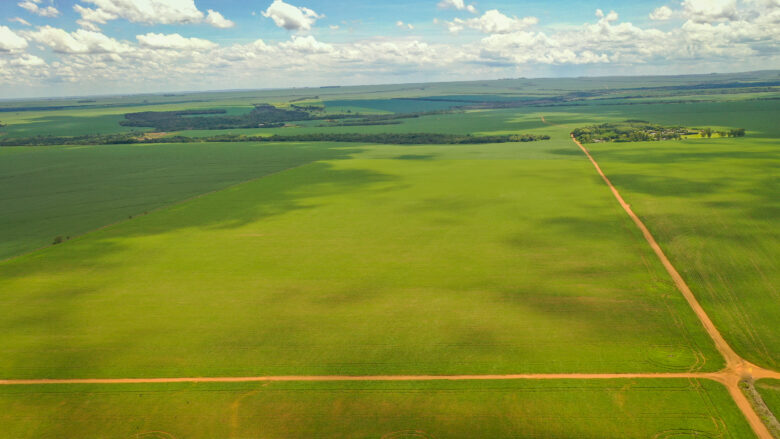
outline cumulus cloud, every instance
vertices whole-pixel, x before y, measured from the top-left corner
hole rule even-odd
[[[46,65],[46,62],[42,59],[36,56],[28,54],[24,54],[20,56],[12,59],[7,64],[11,66],[22,67],[40,67]]]
[[[144,24],[163,24],[196,23],[203,19],[204,14],[197,9],[193,0],[82,0],[96,6],[96,11],[103,16],[110,16]]]
[[[101,33],[82,29],[72,33],[68,33],[67,31],[49,26],[44,26],[33,32],[28,32],[26,35],[32,40],[49,47],[56,52],[66,54],[103,54],[112,53],[117,54],[127,52],[133,49],[127,44],[120,42]]]
[[[282,0],[275,0],[262,15],[272,19],[276,25],[288,30],[305,31],[311,30],[312,25],[319,19],[324,17],[310,9],[303,7],[299,7],[286,3]]]
[[[216,11],[209,9],[205,22],[215,27],[224,29],[234,27],[235,23],[232,21],[227,19],[220,13]]]
[[[14,18],[9,18],[8,21],[13,22],[15,22],[25,26],[31,26],[31,24],[26,20],[22,18],[18,17],[12,17]]]
[[[780,0],[738,0],[736,12],[731,19],[715,18],[711,21],[696,19],[682,6],[672,13],[685,19],[684,24],[664,31],[623,21],[617,12],[598,10],[594,19],[580,25],[557,28],[536,28],[534,18],[518,18],[488,11],[484,15],[446,23],[486,33],[470,42],[429,43],[408,37],[375,37],[356,41],[332,43],[318,40],[312,35],[292,34],[288,41],[274,42],[259,40],[245,44],[218,45],[210,41],[173,34],[148,33],[136,37],[137,41],[118,41],[98,32],[85,29],[73,33],[45,26],[34,31],[0,28],[0,85],[13,82],[26,83],[42,77],[52,81],[94,82],[119,81],[123,84],[172,84],[180,87],[203,84],[211,77],[217,85],[227,79],[236,84],[255,85],[259,75],[272,85],[307,85],[328,78],[325,82],[354,80],[364,82],[378,78],[390,79],[409,72],[424,72],[433,78],[442,72],[509,74],[539,65],[613,64],[616,68],[646,65],[657,67],[676,63],[732,66],[735,59],[747,63],[745,68],[767,68],[780,62],[776,48],[780,40]],[[50,47],[60,55],[48,65],[24,52],[27,45],[34,42]],[[95,24],[113,19],[112,13],[96,6],[77,11]],[[709,17],[722,17],[721,9],[716,10]],[[281,26],[295,19],[283,18]],[[8,36],[13,32],[17,39]]]
[[[0,57],[0,84],[9,83],[18,83],[28,85],[34,85],[34,81],[49,77],[51,74],[45,61],[39,57],[25,53]]]
[[[12,30],[6,26],[0,26],[0,52],[14,52],[24,50],[28,45],[27,41]]]
[[[650,19],[656,21],[662,21],[669,20],[673,15],[672,9],[667,6],[663,6],[656,9],[648,15]]]
[[[291,40],[287,42],[280,43],[279,47],[286,50],[296,52],[307,54],[319,54],[334,53],[336,48],[332,45],[318,41],[312,36],[310,35],[305,37],[293,36]]]
[[[537,17],[528,17],[520,18],[507,16],[495,9],[485,12],[481,17],[464,20],[457,18],[451,22],[447,22],[448,29],[452,32],[458,32],[466,28],[475,29],[484,33],[491,34],[502,34],[514,32],[521,30],[538,23]]]
[[[83,2],[92,4],[95,8],[91,8],[78,4],[74,5],[74,10],[80,14],[82,18],[77,21],[82,28],[98,32],[98,24],[105,24],[108,20],[125,19],[132,22],[147,24],[184,24],[205,23],[218,28],[229,28],[234,26],[233,21],[226,19],[220,12],[209,9],[206,15],[198,9],[193,0],[82,0]]]
[[[399,20],[399,21],[396,22],[396,26],[402,29],[414,30],[414,26],[412,24],[408,23],[404,23],[404,22]]]
[[[52,6],[40,6],[41,0],[24,0],[26,1],[19,2],[18,6],[34,14],[45,17],[55,17],[59,15],[59,10]]]
[[[77,22],[82,28],[95,32],[99,32],[100,30],[98,24],[105,24],[110,20],[114,20],[118,18],[118,16],[103,9],[93,9],[84,7],[78,4],[74,5],[74,10],[82,16]]]
[[[684,15],[691,20],[698,23],[708,23],[720,21],[734,20],[737,19],[737,0],[686,0],[682,3]]]
[[[476,15],[477,11],[473,4],[467,4],[462,0],[441,0],[437,6],[441,9],[446,9],[465,10]]]
[[[157,49],[192,50],[206,51],[218,47],[216,43],[204,39],[196,38],[186,38],[177,33],[173,34],[168,34],[148,33],[144,35],[137,35],[136,37],[142,47]]]

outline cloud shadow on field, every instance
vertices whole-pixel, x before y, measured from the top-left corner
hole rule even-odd
[[[35,261],[25,261],[25,257],[0,264],[0,278],[9,279],[43,273],[57,273],[70,271],[76,268],[92,267],[107,268],[114,264],[106,257],[123,251],[125,247],[123,241],[129,238],[161,235],[185,229],[215,230],[237,228],[270,217],[317,206],[316,198],[335,194],[368,190],[372,184],[391,181],[394,177],[374,171],[362,169],[339,169],[329,162],[307,163],[205,195],[131,220],[102,231],[92,233],[56,246],[50,247],[30,255]]]
[[[639,150],[635,149],[615,150],[590,150],[599,163],[620,162],[639,164],[672,164],[682,162],[708,161],[725,159],[738,160],[780,160],[780,154],[769,151],[742,151],[713,149],[709,150],[685,150],[685,143],[673,143],[680,148],[672,150],[652,148],[655,142],[647,142],[650,148]],[[714,144],[716,140],[711,140]],[[662,145],[665,147],[670,145]]]
[[[424,160],[426,161],[433,160],[436,156],[432,154],[407,154],[405,155],[401,155],[393,158],[397,160]]]
[[[267,218],[316,207],[320,197],[348,192],[373,191],[371,184],[392,181],[395,177],[365,169],[344,169],[328,162],[315,162],[262,179],[226,189],[119,225],[0,265],[0,290],[21,278],[35,279],[36,275],[52,276],[83,271],[87,276],[122,265],[121,255],[127,247],[125,240],[164,234],[186,229],[205,230],[232,229]],[[11,369],[0,371],[8,378],[37,377],[70,377],[103,376],[106,370],[114,370],[126,353],[139,349],[137,340],[144,339],[141,335],[130,340],[125,333],[117,333],[108,338],[92,337],[89,332],[99,329],[90,327],[82,319],[101,287],[100,283],[89,282],[78,289],[54,283],[31,292],[21,290],[9,291],[0,301],[0,307],[16,310],[14,314],[0,319],[0,328],[4,334],[15,335],[25,334],[36,341],[6,348],[13,358],[5,365]],[[166,240],[163,244],[177,245],[174,240]],[[139,258],[139,253],[132,253],[131,257]]]
[[[582,151],[577,148],[576,149],[576,145],[572,144],[573,147],[568,149],[563,148],[559,148],[548,150],[549,153],[557,155],[568,156],[581,156],[584,160],[586,157],[582,152]]]
[[[632,192],[660,196],[685,197],[692,197],[719,192],[726,184],[721,180],[697,181],[678,177],[666,176],[656,176],[637,174],[613,174],[608,177],[617,188],[624,188]]]

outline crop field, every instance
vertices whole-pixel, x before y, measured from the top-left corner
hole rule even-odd
[[[76,100],[0,103],[0,140],[25,146],[0,146],[0,310],[0,412],[0,438],[68,437],[91,438],[471,438],[768,438],[749,402],[737,389],[738,380],[753,378],[767,408],[779,411],[780,346],[779,143],[777,71],[735,75],[502,81],[114,97]],[[569,136],[576,128],[632,122],[684,129],[745,130],[746,137],[577,144]],[[155,126],[123,126],[127,113],[158,112],[142,122],[211,129],[158,130]],[[404,144],[436,134],[460,136],[457,144]],[[364,135],[335,143],[327,135]],[[372,136],[385,135],[391,144],[371,143]]]
[[[780,165],[780,151],[771,130],[777,129],[755,115],[754,135],[745,139],[711,139],[664,143],[650,150],[640,143],[628,144],[599,144],[593,148],[594,154],[622,193],[631,199],[636,210],[640,212],[674,259],[718,325],[737,350],[752,362],[776,369],[780,367],[780,317],[778,284],[780,280],[780,250],[777,218],[780,214],[780,180],[776,171]],[[742,116],[746,118],[755,114],[748,113]],[[768,137],[762,130],[770,131]]]
[[[313,145],[273,145],[204,143],[202,144],[129,146],[125,145],[52,147],[16,147],[0,149],[0,200],[4,207],[0,222],[0,260],[50,244],[57,237],[74,237],[94,229],[200,194],[318,160],[346,156],[350,148],[323,144]]]
[[[709,381],[662,380],[564,381],[551,382],[505,381],[488,382],[308,383],[161,385],[136,387],[116,386],[68,386],[56,389],[40,385],[30,389],[9,388],[0,390],[0,425],[6,426],[5,432],[14,438],[63,437],[97,438],[260,437],[272,439],[315,437],[380,438],[601,438],[681,438],[712,437],[742,439],[752,437],[752,432],[723,388]]]
[[[320,161],[193,200],[0,266],[0,289],[8,292],[2,302],[17,311],[0,319],[0,334],[9,355],[0,359],[0,369],[7,378],[218,375],[507,373],[518,372],[586,372],[718,370],[723,363],[683,301],[665,279],[661,268],[581,159],[551,154],[545,146],[508,145],[455,147],[368,147],[348,160]],[[69,308],[63,320],[42,317]]]

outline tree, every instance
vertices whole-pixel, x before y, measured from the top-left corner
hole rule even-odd
[[[732,137],[744,137],[745,135],[745,129],[743,128],[737,128],[739,129],[734,129],[730,130],[729,135]]]

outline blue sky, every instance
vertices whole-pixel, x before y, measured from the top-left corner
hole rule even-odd
[[[8,97],[180,90],[194,90],[476,79],[482,78],[632,74],[689,73],[779,68],[780,64],[780,0],[584,1],[397,0],[393,1],[251,0],[0,0],[0,93]]]

